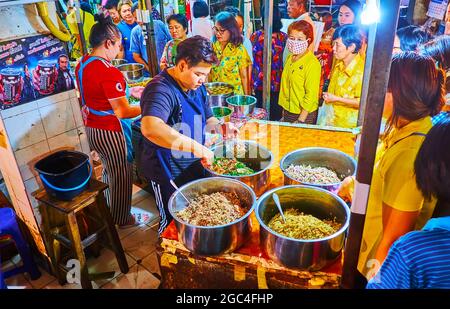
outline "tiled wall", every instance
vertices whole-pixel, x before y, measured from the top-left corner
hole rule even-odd
[[[30,194],[42,186],[33,165],[41,158],[56,150],[69,149],[80,151],[89,155],[90,151],[75,90],[71,90],[12,108],[0,111],[0,129],[5,129],[8,139],[8,149],[0,148],[0,168],[9,192],[13,200],[13,204],[19,216],[28,217],[23,221],[29,221],[31,211],[34,215],[38,225],[40,223],[40,216],[37,202]],[[36,226],[32,222],[26,222],[34,233]]]

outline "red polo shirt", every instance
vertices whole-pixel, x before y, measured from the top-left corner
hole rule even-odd
[[[84,99],[87,106],[98,111],[112,110],[112,107],[108,100],[126,96],[126,82],[121,72],[106,60],[95,60],[84,67],[82,79],[83,92],[80,95],[84,95]],[[86,126],[88,127],[113,131],[121,131],[121,126],[116,116],[99,116],[89,113]],[[76,68],[76,74],[77,82],[81,92],[80,82],[78,74],[80,64],[78,64]],[[83,63],[91,57],[88,55],[82,58]]]

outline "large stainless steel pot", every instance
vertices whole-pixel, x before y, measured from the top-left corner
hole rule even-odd
[[[272,153],[266,148],[253,141],[241,140],[230,140],[217,144],[210,149],[214,152],[216,158],[235,158],[254,170],[255,173],[243,176],[219,175],[208,167],[204,167],[212,176],[221,176],[239,180],[250,186],[255,192],[257,196],[262,195],[268,188],[270,184],[270,168],[274,160]]]
[[[252,229],[250,215],[254,208],[256,200],[256,196],[251,188],[245,184],[237,180],[220,177],[214,177],[197,180],[189,183],[181,187],[180,190],[189,200],[194,194],[209,194],[217,192],[233,192],[238,195],[243,206],[248,209],[247,213],[239,219],[226,225],[216,226],[197,226],[189,224],[183,221],[177,216],[177,212],[188,206],[186,201],[179,192],[175,192],[171,197],[168,204],[169,213],[173,216],[178,232],[178,239],[192,252],[199,255],[216,255],[231,252],[238,248],[247,240],[251,233]]]
[[[144,72],[144,65],[137,63],[131,63],[129,64],[122,64],[117,66],[117,68],[121,71],[125,78],[128,84],[131,84],[139,82],[143,80]]]
[[[284,175],[284,185],[301,184],[310,185],[326,189],[330,191],[334,191],[338,189],[345,177],[354,175],[356,171],[356,161],[350,156],[336,149],[316,147],[312,147],[308,148],[304,148],[293,151],[285,155],[280,162],[280,167]],[[313,167],[324,167],[332,170],[336,172],[341,181],[337,183],[327,184],[328,185],[309,183],[303,183],[298,181],[287,174],[286,170],[291,164],[298,165],[309,165]]]
[[[349,224],[350,216],[350,211],[344,201],[336,195],[326,190],[316,187],[299,185],[281,187],[270,190],[260,197],[257,203],[255,211],[260,227],[260,243],[262,248],[269,257],[276,262],[287,267],[312,270],[318,270],[326,266],[334,261],[339,257],[344,246],[347,228]],[[342,227],[334,234],[324,238],[313,240],[301,240],[287,237],[277,233],[270,229],[267,225],[270,221],[278,212],[277,208],[272,197],[272,193],[277,193],[280,199],[281,205],[284,211],[290,208],[295,208],[306,214],[310,214],[320,219],[330,219],[335,217],[337,222],[341,223]]]
[[[232,108],[236,117],[245,117],[250,114],[252,114],[256,105],[257,101],[258,100],[254,97],[249,95],[236,95],[226,98],[226,102],[230,108]]]
[[[209,106],[211,107],[218,106],[226,106],[226,99],[231,96],[232,96],[234,90],[233,86],[227,83],[221,82],[211,82],[209,83],[205,83],[206,90],[207,90]]]

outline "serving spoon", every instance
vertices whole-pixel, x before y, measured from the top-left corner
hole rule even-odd
[[[176,190],[186,201],[188,204],[189,205],[190,203],[186,196],[185,196],[175,183],[171,178],[170,183]]]
[[[278,209],[283,220],[283,223],[286,223],[286,221],[283,211],[281,207],[279,198],[277,194],[273,192],[272,197]]]

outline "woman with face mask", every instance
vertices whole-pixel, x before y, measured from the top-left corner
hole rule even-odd
[[[130,106],[127,97],[127,84],[121,72],[110,63],[111,59],[115,59],[121,48],[122,37],[118,27],[114,25],[110,17],[106,18],[100,15],[97,22],[92,28],[89,40],[94,51],[82,58],[76,69],[76,77],[80,94],[88,141],[90,148],[98,153],[102,162],[103,170],[102,181],[110,185],[105,196],[114,222],[120,226],[131,226],[135,224],[135,220],[131,213],[132,181],[132,166],[131,119],[140,115],[141,111],[140,106]],[[144,87],[134,87],[129,90],[133,97],[140,98]]]
[[[321,70],[321,66],[315,55],[307,48],[314,42],[313,29],[311,25],[305,20],[294,22],[288,27],[288,37],[286,45],[290,53],[287,58],[284,67],[281,79],[281,86],[278,104],[283,108],[283,116],[282,121],[294,123],[301,123],[316,124],[317,115]]]

